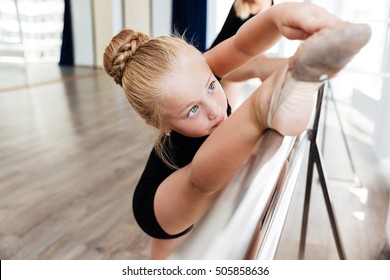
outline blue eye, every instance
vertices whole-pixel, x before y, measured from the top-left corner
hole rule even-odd
[[[215,90],[216,86],[215,81],[211,82],[208,88],[209,93],[211,93]]]
[[[188,118],[189,116],[190,118],[194,116],[198,111],[199,110],[199,106],[193,106],[190,110],[188,114]]]

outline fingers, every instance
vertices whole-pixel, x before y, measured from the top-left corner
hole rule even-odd
[[[324,9],[318,6],[310,4],[294,3],[295,4],[290,3],[283,8],[286,8],[285,12],[281,15],[280,19],[281,21],[280,30],[283,35],[289,39],[296,39],[300,40],[305,39],[311,35],[319,31],[324,28],[339,24],[343,22],[342,20],[333,15],[329,13]]]
[[[326,12],[325,13],[318,15],[313,15],[313,16],[307,24],[308,25],[307,29],[312,33],[314,33],[320,31],[321,29],[337,25],[343,23],[344,21],[337,17],[333,15]]]
[[[281,33],[288,39],[293,40],[304,40],[309,37],[312,33],[307,32],[300,28],[295,28],[287,26],[283,27],[282,27]]]

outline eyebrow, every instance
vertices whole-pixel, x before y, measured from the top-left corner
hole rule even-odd
[[[212,72],[210,72],[209,78],[208,78],[206,83],[205,88],[208,88],[209,85],[211,80],[213,79],[214,75],[213,76]]]

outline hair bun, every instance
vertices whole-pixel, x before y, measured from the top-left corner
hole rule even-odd
[[[104,66],[107,73],[112,77],[113,77],[116,83],[122,86],[122,80],[124,71],[128,61],[132,58],[138,48],[148,41],[149,41],[149,37],[141,32],[135,32],[129,29],[126,29],[117,34],[111,41],[110,45],[106,48],[104,56]]]

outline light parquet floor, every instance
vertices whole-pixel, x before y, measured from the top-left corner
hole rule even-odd
[[[0,122],[0,259],[143,259],[148,257],[148,239],[141,233],[133,220],[131,208],[132,190],[141,172],[152,143],[153,131],[147,128],[129,107],[118,89],[106,79],[104,73],[86,68],[60,68],[55,65],[30,65],[26,68],[14,66],[10,72],[5,67],[1,67]],[[18,77],[18,70],[20,76],[26,75],[23,83],[21,78],[14,80],[13,76]]]

